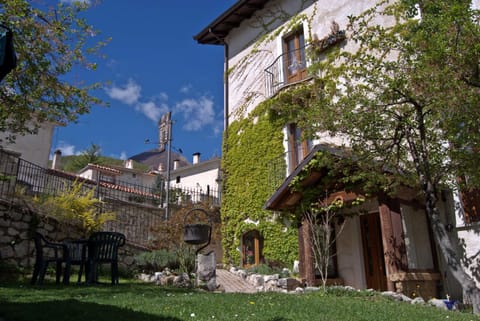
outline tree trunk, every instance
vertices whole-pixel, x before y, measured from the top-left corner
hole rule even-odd
[[[469,297],[473,306],[473,314],[480,314],[480,290],[476,285],[475,280],[465,272],[464,268],[461,263],[461,259],[458,255],[458,251],[451,242],[444,224],[441,222],[440,218],[439,211],[436,205],[437,200],[433,186],[431,183],[426,183],[424,189],[427,215],[429,216],[432,229],[435,240],[452,274],[457,280],[461,284],[464,294]]]

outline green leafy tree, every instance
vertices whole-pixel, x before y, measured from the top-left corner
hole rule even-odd
[[[37,204],[46,214],[55,218],[67,229],[72,226],[77,228],[87,236],[93,232],[101,230],[105,223],[109,221],[115,220],[116,216],[115,212],[108,212],[102,211],[103,203],[99,199],[94,196],[96,189],[85,188],[81,182],[74,181],[71,186],[67,186],[57,195],[49,195],[36,199]]]
[[[98,33],[81,17],[81,13],[88,8],[87,2],[78,1],[71,4],[65,4],[59,1],[55,7],[39,2],[20,0],[2,0],[0,4],[0,21],[12,30],[15,49],[18,61],[17,67],[5,77],[0,88],[0,131],[9,133],[8,141],[13,141],[18,134],[34,133],[42,123],[47,121],[67,123],[76,120],[79,115],[88,113],[92,106],[101,102],[90,93],[99,87],[99,83],[88,84],[78,79],[69,81],[65,76],[71,72],[81,70],[95,70],[99,51],[107,42],[93,42],[89,40]]]
[[[328,131],[349,137],[352,149],[358,160],[358,166],[377,163],[380,168],[387,168],[400,177],[414,178],[410,183],[419,185],[424,194],[425,206],[436,242],[453,275],[459,282],[472,301],[475,314],[480,312],[480,292],[473,278],[465,272],[455,241],[451,240],[441,220],[438,201],[440,192],[445,186],[456,187],[458,183],[457,178],[467,176],[470,186],[478,186],[480,179],[480,108],[479,81],[480,33],[478,13],[470,7],[470,1],[460,0],[419,0],[390,1],[385,0],[358,16],[351,17],[346,46],[354,49],[333,52],[314,64],[313,69],[322,70],[322,76],[317,83],[321,88],[314,97],[315,101],[298,119],[303,128],[310,128],[314,131]]]
[[[74,158],[71,162],[66,165],[64,169],[71,172],[76,172],[80,170],[89,164],[104,164],[104,159],[101,155],[101,147],[98,145],[92,143],[90,147],[81,153],[78,157]]]

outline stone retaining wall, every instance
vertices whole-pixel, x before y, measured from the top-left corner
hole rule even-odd
[[[53,219],[40,218],[28,205],[19,203],[15,204],[0,200],[0,264],[3,268],[8,267],[19,270],[32,268],[35,262],[35,248],[32,236],[35,231],[42,233],[49,239],[60,242],[66,239],[82,238],[82,234],[73,230],[66,231],[59,228],[59,224]],[[147,250],[147,248],[132,243],[127,240],[127,244],[119,249],[120,268],[130,271],[134,268],[134,256],[141,252]]]

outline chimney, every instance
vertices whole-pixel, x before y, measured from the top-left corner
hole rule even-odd
[[[173,163],[173,170],[175,170],[179,168],[180,162],[178,159],[175,159]]]
[[[158,171],[161,172],[165,171],[164,166],[164,164],[163,163],[159,163],[158,167]]]
[[[127,159],[129,160],[126,160],[125,164],[125,168],[129,169],[133,169],[133,160],[131,159]]]
[[[201,153],[197,152],[193,154],[193,164],[198,164],[200,161],[200,154]]]
[[[61,150],[58,149],[54,152],[52,164],[51,168],[57,170],[60,168],[61,158]]]

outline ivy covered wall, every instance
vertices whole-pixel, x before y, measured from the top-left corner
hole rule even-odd
[[[225,176],[223,200],[221,212],[222,220],[222,232],[224,255],[224,262],[238,266],[241,264],[241,244],[242,236],[247,232],[253,230],[259,231],[264,239],[263,255],[266,262],[282,263],[288,266],[292,265],[294,260],[298,260],[298,233],[296,227],[276,218],[273,212],[261,209],[265,203],[275,190],[275,186],[271,183],[270,179],[275,174],[285,175],[286,164],[276,168],[277,174],[269,165],[284,157],[283,136],[282,130],[286,122],[269,114],[269,105],[272,101],[266,101],[258,106],[246,118],[232,122],[228,129],[224,140],[223,165]]]

